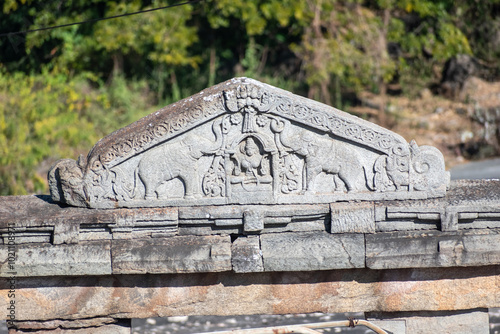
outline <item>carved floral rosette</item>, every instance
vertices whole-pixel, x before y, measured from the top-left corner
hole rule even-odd
[[[324,203],[349,200],[416,199],[444,196],[449,182],[449,173],[445,171],[443,156],[437,149],[428,146],[418,147],[415,142],[407,143],[401,136],[376,125],[331,107],[248,78],[236,78],[207,89],[197,94],[161,109],[101,139],[92,149],[86,158],[80,157],[77,161],[66,159],[57,162],[48,174],[52,199],[71,205],[98,208],[170,206],[181,205],[310,203]]]

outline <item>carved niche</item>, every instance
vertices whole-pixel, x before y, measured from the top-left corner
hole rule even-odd
[[[191,205],[310,203],[325,203],[350,200],[417,199],[444,196],[449,182],[449,173],[445,171],[443,155],[435,148],[427,146],[418,147],[414,141],[408,144],[401,136],[376,125],[323,104],[290,93],[248,78],[235,78],[166,107],[140,120],[101,139],[92,149],[86,158],[80,157],[77,161],[66,159],[57,162],[50,171],[48,176],[52,199],[72,205],[95,208],[144,207]]]

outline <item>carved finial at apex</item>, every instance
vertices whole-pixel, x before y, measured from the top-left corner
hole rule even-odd
[[[400,136],[384,128],[320,103],[247,78],[234,78],[166,107],[100,140],[92,149],[86,159],[81,158],[77,161],[66,159],[57,162],[49,173],[49,184],[53,200],[76,206],[97,208],[175,206],[192,205],[311,203],[325,203],[350,200],[418,199],[444,196],[449,183],[449,172],[445,171],[443,155],[436,148],[428,146],[418,147],[414,140],[409,144]]]

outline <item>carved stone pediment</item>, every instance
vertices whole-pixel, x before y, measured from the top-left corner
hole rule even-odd
[[[52,198],[70,205],[97,208],[181,206],[195,205],[311,203],[324,203],[353,200],[417,199],[444,196],[449,182],[449,172],[445,171],[443,155],[436,148],[428,146],[418,147],[414,141],[408,144],[402,137],[388,130],[334,108],[248,78],[236,78],[207,89],[197,94],[161,109],[101,139],[92,149],[86,158],[59,160],[49,172],[49,182]]]

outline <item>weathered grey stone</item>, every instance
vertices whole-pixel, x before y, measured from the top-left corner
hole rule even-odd
[[[196,235],[254,233],[274,233],[292,231],[323,231],[330,225],[329,218],[329,205],[317,204],[315,205],[247,206],[230,205],[224,206],[207,206],[199,207],[179,208],[180,229],[179,234],[184,235],[191,234]],[[216,225],[210,227],[205,225]]]
[[[15,243],[18,244],[44,243],[48,243],[53,241],[53,233],[54,229],[50,227],[45,228],[15,228]],[[2,232],[3,244],[8,244],[9,242],[8,238],[9,234],[7,230]]]
[[[458,225],[459,213],[453,210],[452,210],[447,209],[441,216],[441,227],[442,231],[454,231],[458,230]]]
[[[340,204],[331,204],[331,233],[375,233],[375,220],[374,203],[361,203],[357,205],[347,204],[342,203]]]
[[[17,278],[16,304],[21,312],[15,313],[19,320],[30,320],[73,319],[99,317],[109,314],[126,318],[163,317],[181,315],[280,314],[322,312],[326,313],[341,312],[373,312],[463,310],[478,308],[498,307],[500,295],[498,284],[500,277],[500,266],[408,269],[382,270],[356,269],[304,272],[273,272],[237,274],[233,272],[189,274],[126,275],[70,277]],[[0,280],[1,294],[6,297],[7,280]],[[6,309],[9,298],[0,298],[0,309]]]
[[[260,272],[264,271],[262,257],[262,253],[260,247],[260,240],[259,236],[248,236],[246,237],[238,237],[232,244],[232,262],[233,270],[238,273]]]
[[[405,231],[422,230],[437,230],[438,228],[437,223],[433,221],[426,222],[418,221],[409,221],[389,220],[391,221],[376,222],[376,231],[379,232]]]
[[[224,226],[220,227],[216,226],[196,226],[190,225],[188,226],[179,226],[179,235],[196,235],[200,236],[215,235],[238,235],[243,233],[243,227]]]
[[[249,232],[259,232],[263,230],[264,228],[264,219],[263,214],[260,210],[256,210],[254,209],[252,210],[246,210],[244,213],[243,219],[244,225],[244,231],[248,233]]]
[[[446,232],[433,231],[380,233],[372,235],[366,235],[366,264],[368,268],[379,269],[429,267],[474,266],[500,264],[500,236],[499,231],[475,231]]]
[[[107,275],[111,274],[111,268],[110,241],[90,241],[84,243],[65,245],[52,245],[47,243],[37,244],[23,244],[15,246],[15,261],[8,261],[10,250],[8,251],[7,245],[1,246],[0,257],[1,264],[0,271],[0,277],[9,277],[13,275],[18,277],[41,276],[57,276],[92,275]]]
[[[36,330],[37,324],[32,323],[36,328],[30,328],[28,323],[25,324],[25,328],[16,328],[9,329],[9,334],[21,334],[25,333],[40,334],[90,334],[88,333],[97,334],[131,334],[131,320],[121,320],[114,324],[108,324],[97,326],[87,327],[57,328],[45,329],[41,328]],[[77,323],[81,322],[77,320],[78,321],[67,321],[63,324]]]
[[[157,273],[179,273],[212,272],[228,271],[232,269],[231,264],[231,242],[229,236],[175,236],[177,237],[130,240],[113,240],[112,249],[112,269],[114,274]]]
[[[56,244],[64,244],[62,243],[71,244],[78,243],[79,239],[79,231],[80,223],[77,221],[64,221],[60,220],[54,224],[54,232],[53,243]]]
[[[367,315],[367,320],[372,321],[375,319],[386,319],[386,321],[404,321],[406,324],[406,333],[425,334],[429,333],[456,334],[490,334],[488,310],[486,309],[467,310],[459,312],[407,312],[385,313],[372,313]]]
[[[427,146],[418,147],[414,141],[408,144],[402,137],[386,129],[336,109],[248,78],[236,78],[210,88],[158,111],[101,139],[86,158],[82,156],[76,161],[65,159],[55,163],[48,176],[52,200],[75,206],[97,208],[180,206],[238,204],[274,204],[327,203],[349,200],[380,200],[443,197],[449,182],[449,173],[445,171],[443,155],[436,148]]]
[[[265,218],[265,229],[261,232],[262,234],[271,233],[294,232],[301,232],[324,231],[330,229],[330,221],[329,216],[325,214],[326,215],[320,215],[305,217],[289,218],[290,222],[288,223],[280,223],[278,219],[273,219],[271,223]]]
[[[334,235],[324,232],[305,232],[301,233],[286,233],[261,235],[261,247],[263,255],[264,267],[265,271],[305,271],[334,269],[357,268],[363,268],[365,249],[363,235],[353,234]]]
[[[118,320],[110,317],[96,317],[94,318],[86,319],[64,320],[56,319],[58,320],[40,321],[15,321],[14,323],[16,328],[22,330],[54,330],[59,328],[66,329],[73,329],[93,327],[97,327],[105,325],[114,324],[118,322]]]

